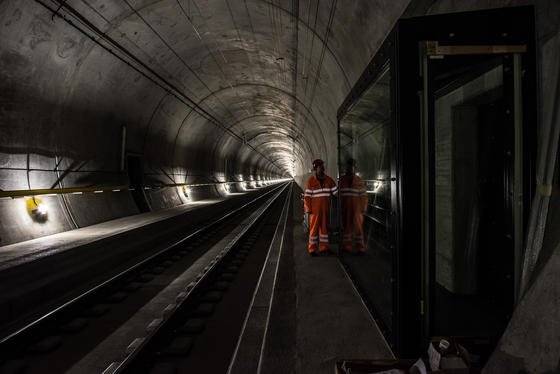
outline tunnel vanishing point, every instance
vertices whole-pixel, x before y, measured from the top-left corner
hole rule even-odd
[[[425,356],[429,342],[443,336],[470,353],[470,369],[491,373],[556,373],[560,371],[560,196],[557,159],[560,130],[560,2],[553,0],[393,0],[1,0],[0,5],[0,277],[5,289],[1,299],[0,346],[37,316],[63,294],[77,296],[66,285],[104,279],[94,268],[120,269],[132,256],[123,250],[110,261],[107,252],[91,252],[103,235],[146,246],[167,245],[180,236],[171,230],[189,222],[193,233],[205,231],[223,215],[262,193],[261,202],[278,192],[287,204],[267,203],[267,209],[277,210],[278,231],[265,231],[272,212],[254,219],[269,251],[252,285],[245,288],[247,304],[266,284],[267,265],[277,247],[280,260],[271,290],[269,315],[257,372],[319,372],[344,359],[410,359]],[[301,198],[315,158],[324,160],[326,173],[338,183],[351,157],[368,196],[362,224],[367,250],[362,258],[347,256],[341,249],[343,223],[340,199],[332,198],[329,222],[330,249],[335,253],[327,262],[306,257],[307,239]],[[363,340],[351,341],[361,328],[345,308],[347,294],[356,302],[352,312],[374,327],[383,350],[370,352],[368,329],[362,330]],[[25,354],[0,354],[0,372],[39,372]],[[246,338],[235,329],[224,366],[234,373],[243,355]],[[238,326],[251,327],[252,306],[243,306]],[[90,263],[67,249],[82,246],[98,261]],[[279,314],[286,315],[286,336],[273,327]],[[326,342],[324,350],[305,348],[315,338]],[[149,371],[153,361],[137,361],[131,367]],[[326,290],[325,278],[347,285],[344,294],[334,283]],[[243,218],[237,218],[238,240],[245,234]],[[22,352],[22,337],[6,352]],[[227,251],[202,268],[211,269]],[[142,250],[142,262],[155,254]],[[194,353],[200,338],[187,349]]]

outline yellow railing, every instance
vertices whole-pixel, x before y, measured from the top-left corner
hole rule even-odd
[[[76,194],[91,193],[116,192],[133,190],[135,189],[125,185],[99,185],[97,186],[64,188],[44,189],[11,190],[0,190],[0,198],[9,198],[30,197],[42,195]],[[197,183],[189,184],[185,183],[173,184],[161,184],[149,186],[145,186],[144,189],[147,190],[169,187],[196,187],[228,184],[229,185],[238,183],[253,182],[257,182],[261,183],[266,182],[274,182],[272,181],[258,181],[253,181],[226,182],[204,183]]]
[[[123,185],[102,185],[98,186],[65,188],[45,189],[10,190],[6,191],[0,190],[0,198],[10,198],[27,197],[42,195],[74,194],[91,193],[96,193],[116,191],[125,191],[130,189],[129,186]]]

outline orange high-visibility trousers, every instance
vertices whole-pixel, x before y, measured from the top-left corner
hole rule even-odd
[[[344,228],[342,242],[342,248],[344,251],[351,252],[354,244],[360,252],[366,252],[366,247],[364,242],[363,225],[363,215],[367,208],[368,200],[365,185],[362,178],[356,175],[345,174],[340,181],[340,189],[343,224]]]
[[[355,207],[354,204],[351,203],[346,205],[343,211],[343,222],[344,226],[343,239],[343,250],[346,251],[351,252],[354,244],[360,252],[365,252],[366,248],[364,241],[363,226],[363,212]]]
[[[318,212],[318,214],[310,214],[309,218],[310,224],[308,252],[315,252],[318,245],[320,251],[328,250],[328,243],[329,241],[327,224],[328,220],[328,213],[326,214],[323,212]]]
[[[309,235],[308,252],[313,253],[319,246],[319,251],[327,251],[329,241],[328,232],[328,221],[330,205],[330,197],[337,194],[337,187],[335,182],[329,177],[325,175],[323,179],[319,180],[315,175],[308,180],[304,196],[304,204],[305,212],[309,213],[309,222],[310,226]]]

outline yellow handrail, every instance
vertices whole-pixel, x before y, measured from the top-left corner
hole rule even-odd
[[[125,191],[130,189],[129,186],[123,185],[101,185],[99,186],[66,188],[44,189],[13,190],[8,190],[6,191],[0,190],[0,198],[13,198],[29,196],[46,195],[68,194],[93,193],[103,192],[110,191]]]

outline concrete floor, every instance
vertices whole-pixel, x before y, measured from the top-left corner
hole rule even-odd
[[[394,357],[379,329],[369,314],[343,270],[337,257],[310,257],[307,253],[307,236],[301,223],[302,211],[302,202],[294,197],[293,204],[293,256],[295,267],[295,278],[296,314],[295,318],[296,356],[295,373],[324,373],[333,371],[337,359],[357,359],[361,358],[374,359],[392,358]],[[294,196],[299,196],[300,191],[296,191]]]
[[[394,357],[378,327],[368,312],[344,271],[336,256],[322,257],[310,257],[307,252],[308,237],[302,225],[302,203],[300,199],[301,189],[294,185],[279,262],[278,270],[269,320],[265,322],[251,319],[249,339],[245,336],[241,339],[239,350],[243,359],[236,355],[234,373],[243,372],[257,372],[271,374],[298,373],[304,374],[327,373],[333,372],[336,361],[342,359],[390,359]],[[259,303],[248,312],[257,315],[267,314],[268,304]],[[254,336],[266,336],[263,349],[261,339],[255,339]],[[270,292],[259,288],[259,292]],[[246,371],[239,370],[242,366]]]

